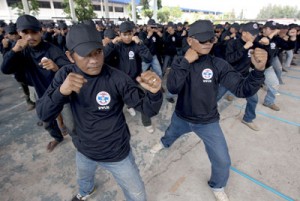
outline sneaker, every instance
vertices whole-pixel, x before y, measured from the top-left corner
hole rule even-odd
[[[175,103],[175,100],[172,98],[166,98],[167,101],[171,103]]]
[[[127,110],[131,116],[135,116],[136,114],[135,110],[133,109],[135,108],[127,108]]]
[[[228,101],[233,101],[234,99],[235,98],[231,95],[228,95],[224,98]]]
[[[160,142],[156,144],[150,149],[150,153],[155,154],[159,152],[161,150],[165,148],[161,141],[158,141]]]
[[[242,119],[242,123],[249,127],[251,129],[255,131],[259,131],[260,130],[254,122],[247,122],[243,120]]]
[[[280,111],[280,109],[277,105],[273,104],[271,105],[267,105],[264,103],[262,104],[267,107],[268,107],[273,110],[276,111]]]
[[[275,95],[278,96],[281,94],[278,92],[276,92]]]
[[[77,195],[72,198],[72,201],[82,201],[87,200],[87,198],[91,196],[95,191],[95,186],[92,191],[87,195],[83,196],[82,195],[78,193]]]
[[[216,199],[216,201],[229,201],[229,199],[225,192],[223,191],[213,191],[214,195]]]
[[[148,131],[146,132],[153,133],[154,131],[154,129],[152,125],[148,126],[145,126],[145,129]]]

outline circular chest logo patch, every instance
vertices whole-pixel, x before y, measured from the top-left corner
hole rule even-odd
[[[152,37],[152,41],[155,42],[156,42],[156,37]]]
[[[109,104],[111,100],[110,94],[105,91],[102,91],[98,93],[96,97],[96,100],[99,105],[104,106]]]
[[[271,43],[270,45],[271,49],[275,49],[276,45],[275,43]]]
[[[213,71],[211,69],[207,68],[203,70],[202,73],[202,77],[207,80],[207,79],[211,79],[213,76]]]
[[[173,35],[172,40],[174,43],[175,41],[175,37]]]
[[[134,53],[133,51],[129,51],[129,58],[133,58],[135,54]]]

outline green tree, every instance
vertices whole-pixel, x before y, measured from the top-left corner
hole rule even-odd
[[[30,0],[29,2],[28,0],[29,11],[31,15],[35,16],[39,14],[39,5],[37,0]],[[19,16],[24,15],[25,13],[23,5],[21,0],[19,0],[19,1],[11,6],[13,7],[11,8],[16,9],[18,17]]]
[[[143,6],[142,10],[145,10],[150,8],[149,3],[149,1],[147,0],[141,0],[140,3],[141,6]]]
[[[164,7],[159,10],[158,9],[157,17],[160,22],[163,23],[170,21],[176,21],[180,19],[182,15],[182,12],[179,6],[175,7]]]
[[[299,18],[300,16],[300,12],[297,8],[297,7],[290,6],[286,6],[274,5],[270,4],[260,9],[260,11],[257,16],[257,19],[261,19],[278,18]]]
[[[75,14],[79,22],[90,19],[98,17],[97,16],[95,12],[94,14],[94,10],[92,4],[90,0],[74,0],[75,12]],[[71,18],[71,13],[69,5],[69,1],[68,0],[64,0],[63,4],[65,8],[64,7],[64,12],[66,13],[69,18]]]
[[[126,8],[128,12],[130,17],[132,18],[132,3],[129,3],[127,7]],[[136,10],[136,19],[141,19],[141,18],[139,14],[137,8]]]
[[[150,19],[152,18],[153,14],[153,10],[147,9],[143,9],[142,12],[142,16],[147,17]]]

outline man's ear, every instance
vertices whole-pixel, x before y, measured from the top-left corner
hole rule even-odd
[[[71,63],[75,63],[75,61],[72,56],[70,51],[66,51],[65,53]]]

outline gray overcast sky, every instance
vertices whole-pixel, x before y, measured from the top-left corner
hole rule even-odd
[[[268,4],[277,5],[283,5],[296,6],[299,10],[300,8],[300,0],[258,0],[260,1],[254,0],[162,0],[163,7],[164,6],[179,6],[185,8],[190,8],[208,10],[224,12],[229,12],[233,9],[235,10],[236,14],[240,13],[243,8],[244,12],[244,16],[247,18],[255,18],[261,8],[268,5]]]

